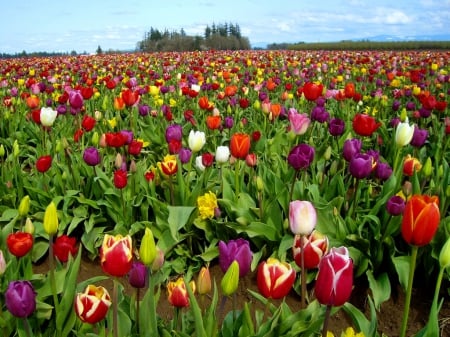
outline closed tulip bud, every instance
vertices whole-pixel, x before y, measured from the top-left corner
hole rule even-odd
[[[430,157],[429,156],[426,160],[424,165],[422,169],[422,173],[423,173],[425,177],[430,177],[432,173],[432,162]]]
[[[334,176],[336,174],[338,167],[338,161],[335,160],[331,163],[329,173],[330,171],[330,176]]]
[[[444,171],[443,165],[439,165],[437,173],[437,175],[440,179],[441,178],[443,177]]]
[[[56,206],[54,202],[52,201],[47,207],[44,214],[43,226],[45,231],[48,235],[53,235],[57,233],[59,224]]]
[[[202,267],[199,273],[197,281],[197,289],[199,294],[202,295],[206,294],[210,292],[212,287],[211,280],[210,272],[208,267]]]
[[[239,281],[239,264],[235,259],[230,265],[228,269],[224,275],[222,279],[221,284],[222,291],[225,296],[230,296],[235,293],[238,287]]]
[[[257,190],[260,192],[264,191],[264,183],[263,179],[259,176],[256,177],[256,182]]]
[[[317,214],[315,209],[311,202],[297,200],[290,202],[289,207],[289,221],[291,232],[294,234],[304,235],[308,235],[312,232],[316,225],[317,221]]]
[[[31,219],[27,217],[25,222],[24,231],[25,233],[29,233],[29,234],[33,235],[35,230],[35,227]]]
[[[448,238],[444,245],[441,249],[439,257],[440,268],[446,268],[450,267],[450,238]]]
[[[414,125],[410,126],[407,117],[405,121],[406,122],[401,122],[397,125],[395,139],[396,143],[398,147],[403,147],[409,144],[411,141],[413,137],[414,133]]]
[[[18,211],[20,217],[24,217],[28,214],[30,207],[30,197],[27,195],[26,194],[21,200]]]
[[[5,273],[7,265],[6,266],[6,261],[5,261],[3,252],[4,251],[0,250],[0,276],[1,276]]]
[[[331,146],[328,146],[323,156],[325,160],[329,160],[331,158],[332,150]]]
[[[165,260],[165,256],[163,251],[157,246],[156,247],[156,256],[152,264],[151,268],[153,272],[155,272],[161,269],[163,265]]]
[[[147,280],[147,274],[148,276],[147,267],[140,261],[134,261],[130,270],[128,274],[128,280],[131,286],[135,288],[143,288],[146,286]]]
[[[445,191],[446,197],[450,197],[450,185],[448,185]]]
[[[13,154],[14,158],[18,157],[18,156],[20,152],[18,142],[17,140],[14,140],[13,145]]]
[[[36,293],[30,281],[11,281],[4,295],[5,299],[5,303],[6,307],[11,314],[16,317],[21,318],[25,318],[31,315],[36,309]]]
[[[4,157],[5,155],[5,149],[3,144],[1,144],[0,147],[0,157]]]
[[[93,145],[97,146],[99,143],[99,141],[100,137],[98,132],[96,131],[95,131],[92,136],[91,140]]]
[[[156,257],[157,252],[153,234],[150,228],[146,227],[144,235],[142,239],[139,251],[140,256],[141,260],[145,265],[150,266],[151,266]]]

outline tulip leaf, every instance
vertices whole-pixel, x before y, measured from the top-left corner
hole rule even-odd
[[[375,307],[372,300],[369,295],[368,300],[370,307],[370,320],[357,308],[352,304],[348,302],[342,306],[343,310],[347,313],[352,320],[358,330],[364,333],[364,336],[377,336],[377,319]]]
[[[196,207],[184,206],[168,206],[169,215],[167,221],[169,225],[170,231],[174,239],[178,237],[178,232],[187,225],[190,217],[195,208]]]
[[[40,240],[39,241],[35,241],[35,242],[33,245],[32,254],[32,258],[33,262],[35,262],[39,260],[45,255],[49,248],[49,244],[48,241],[44,241]]]
[[[378,311],[382,303],[389,299],[391,294],[391,287],[389,279],[387,273],[383,273],[376,278],[374,276],[372,271],[368,270],[366,273],[369,283],[370,288],[372,292],[375,307]]]
[[[404,290],[407,289],[408,282],[409,278],[409,271],[411,262],[409,261],[411,260],[410,256],[396,256],[398,257],[393,257],[392,261],[394,265],[398,275],[400,284]]]

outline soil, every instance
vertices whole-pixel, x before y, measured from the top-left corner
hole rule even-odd
[[[393,293],[390,299],[382,304],[380,309],[377,313],[378,331],[388,337],[398,337],[400,329],[404,307],[404,293],[399,285]],[[414,288],[410,307],[407,336],[414,336],[427,322],[433,296],[431,289]],[[263,305],[249,293],[248,289],[258,292],[255,273],[240,280],[237,295],[237,308],[241,309],[244,302],[250,302],[252,307],[264,311]],[[349,302],[365,313],[369,318],[369,305],[367,301],[367,295],[369,290],[365,284],[356,284]],[[329,329],[337,337],[348,327],[355,327],[351,320],[342,309],[330,317]],[[83,258],[80,268],[78,282],[97,276],[106,276],[100,266],[99,262]],[[450,299],[447,295],[439,313],[439,321],[441,337],[450,337]],[[158,314],[164,319],[171,319],[174,311],[172,306],[168,303],[166,293],[162,292],[158,306]],[[300,297],[292,290],[285,300],[292,310],[300,309]],[[217,265],[210,266],[211,279],[216,281],[219,288],[223,273]],[[34,267],[36,273],[46,273],[48,269],[48,261],[44,261]],[[111,294],[113,286],[112,280],[106,280],[97,283],[107,288]],[[133,290],[125,278],[122,283],[126,292],[131,294]],[[224,313],[231,311],[231,301],[226,301]],[[272,301],[276,305],[282,302]]]

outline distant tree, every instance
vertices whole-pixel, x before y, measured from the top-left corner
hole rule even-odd
[[[204,35],[205,39],[208,39],[211,35],[212,31],[210,27],[209,26],[208,24],[205,29],[205,31]]]
[[[97,53],[98,55],[103,54],[103,51],[100,45],[98,45],[98,47],[96,51],[96,55]]]

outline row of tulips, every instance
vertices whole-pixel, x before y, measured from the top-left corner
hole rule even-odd
[[[223,53],[210,51],[203,53],[122,55],[24,61],[11,60],[2,64],[1,89],[4,95],[0,129],[1,191],[2,237],[36,229],[35,238],[22,234],[34,261],[57,254],[57,240],[73,247],[68,239],[80,241],[91,258],[97,258],[105,235],[129,235],[139,244],[146,228],[151,228],[160,249],[171,262],[169,274],[191,274],[203,264],[220,259],[220,244],[240,237],[249,241],[253,254],[252,270],[268,258],[284,261],[300,271],[302,309],[307,306],[306,285],[317,276],[316,268],[330,247],[347,247],[355,266],[354,276],[367,278],[371,286],[376,309],[391,295],[389,279],[398,278],[406,291],[408,276],[404,268],[409,252],[408,245],[427,246],[419,257],[418,266],[428,266],[423,276],[431,281],[440,263],[435,259],[447,239],[450,197],[448,159],[450,125],[446,100],[449,92],[448,55],[444,53],[373,53],[348,53],[248,52]],[[444,220],[416,226],[414,220],[422,205],[415,200],[414,212],[403,229],[401,223],[414,195],[429,195]],[[309,200],[301,214],[309,220],[310,227],[288,231],[293,200]],[[43,206],[51,202],[59,209],[60,224],[55,232],[46,232]],[[18,204],[30,195],[33,212],[27,212]],[[267,269],[276,264],[273,260],[267,260]],[[292,216],[302,208],[293,207]],[[294,246],[294,257],[288,253]]]

